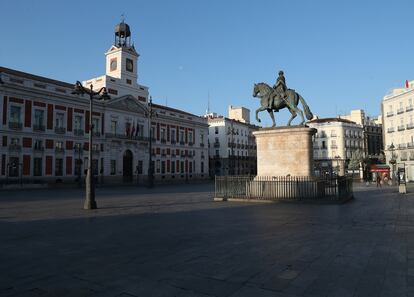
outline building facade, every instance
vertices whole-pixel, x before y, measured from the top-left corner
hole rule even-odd
[[[365,115],[364,110],[359,109],[357,110],[352,110],[349,115],[341,115],[340,118],[346,119],[355,122],[363,127],[363,137],[364,141],[363,146],[364,156],[374,161],[378,161],[384,149],[383,144],[382,118],[381,116],[377,118],[373,118]]]
[[[398,88],[391,90],[388,94],[383,97],[381,106],[382,110],[383,131],[385,152],[386,158],[386,163],[391,165],[393,173],[397,167],[406,167],[406,176],[408,180],[413,181],[414,179],[414,101],[414,80],[407,83],[406,88]]]
[[[312,120],[307,123],[309,127],[317,129],[317,133],[313,137],[313,154],[316,174],[319,175],[335,172],[340,175],[344,175],[349,161],[353,154],[359,152],[363,152],[364,145],[363,132],[363,126],[346,119],[338,118],[322,118]]]
[[[115,41],[106,55],[106,75],[85,81],[83,86],[88,87],[92,84],[95,91],[106,86],[111,99],[106,101],[94,100],[94,111],[89,113],[89,96],[73,95],[74,85],[56,80],[6,68],[0,66],[0,113],[2,117],[0,124],[1,139],[0,150],[0,180],[11,181],[18,179],[52,181],[81,181],[88,166],[88,150],[93,150],[93,171],[102,181],[111,182],[127,181],[146,182],[149,165],[149,156],[152,152],[155,180],[188,180],[198,178],[208,178],[208,152],[207,143],[208,125],[206,119],[187,112],[156,104],[151,104],[156,114],[150,122],[149,115],[148,88],[137,83],[137,63],[138,55],[129,40],[130,30],[128,24],[122,23],[115,28]],[[89,147],[89,133],[93,133],[94,141],[93,147]],[[90,116],[93,121],[92,132],[89,126]],[[150,140],[153,150],[149,152]]]
[[[217,114],[210,114],[206,115],[209,126],[209,131],[208,138],[209,142],[210,172],[210,176],[221,175],[254,175],[257,173],[256,142],[252,132],[257,130],[260,127],[250,124],[250,111],[243,107],[237,107],[229,106],[229,117],[218,116]]]

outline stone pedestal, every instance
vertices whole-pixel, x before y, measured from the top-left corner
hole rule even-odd
[[[316,129],[303,126],[294,126],[290,127],[263,128],[253,133],[256,138],[257,148],[257,176],[313,176],[313,156],[312,135],[316,134]]]

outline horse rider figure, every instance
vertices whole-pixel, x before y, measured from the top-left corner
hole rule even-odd
[[[287,91],[286,83],[283,71],[279,71],[279,75],[277,79],[275,84],[274,84],[273,88],[275,91],[276,95],[271,97],[271,98],[269,101],[269,109],[273,109],[272,108],[274,101],[274,97],[279,96],[282,100],[286,101],[286,89]]]

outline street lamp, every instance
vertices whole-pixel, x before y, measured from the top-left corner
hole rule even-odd
[[[394,180],[395,172],[395,167],[396,161],[394,153],[395,147],[392,142],[389,148],[389,149],[391,152],[391,158],[389,162],[392,166],[392,177]]]
[[[154,170],[152,162],[152,137],[153,139],[152,130],[152,125],[151,121],[154,116],[156,116],[156,112],[153,110],[152,105],[152,98],[150,95],[150,100],[148,106],[148,117],[149,137],[149,156],[148,175],[148,187],[151,188],[154,186]]]
[[[89,112],[90,112],[89,123],[89,152],[88,156],[89,160],[88,165],[86,180],[86,194],[84,206],[84,209],[96,209],[97,207],[95,196],[95,189],[94,178],[92,170],[92,157],[93,129],[93,99],[99,99],[106,100],[110,99],[110,98],[105,87],[103,87],[97,91],[93,91],[93,85],[91,84],[89,89],[84,87],[79,81],[77,81],[74,90],[71,94],[76,94],[80,95],[89,94],[90,103]]]

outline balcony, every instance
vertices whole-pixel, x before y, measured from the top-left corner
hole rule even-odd
[[[161,143],[166,144],[166,139],[162,138],[160,141]]]
[[[184,141],[180,141],[179,143],[180,145],[184,145],[186,143]]]
[[[92,134],[94,137],[100,137],[101,135],[101,133],[97,131],[93,131]]]
[[[189,146],[193,146],[195,144],[193,142],[189,142],[188,144]]]
[[[10,144],[8,147],[9,151],[21,151],[21,145],[17,144]]]
[[[44,152],[44,147],[42,146],[37,146],[35,145],[33,149],[34,152]]]
[[[22,128],[22,123],[16,122],[9,122],[8,125],[10,129],[21,130]]]
[[[183,158],[185,157],[185,153],[183,152],[181,152],[181,156],[180,154],[181,158]]]
[[[405,149],[406,148],[406,144],[398,144],[398,149]]]
[[[404,112],[404,108],[401,108],[397,109],[397,114],[400,114]]]
[[[408,125],[407,123],[406,129],[408,130],[409,129],[413,129],[414,128],[414,124],[413,123],[409,123]]]
[[[337,137],[337,134],[332,134],[329,136],[333,138]]]
[[[331,149],[337,149],[339,147],[336,145],[331,145]]]
[[[393,127],[389,128],[387,130],[388,133],[391,133],[395,131]]]
[[[214,148],[219,148],[220,147],[220,143],[219,142],[215,142],[214,144]]]
[[[176,144],[176,141],[174,140],[169,141],[172,143],[170,144]]]
[[[149,141],[149,137],[141,136],[127,136],[123,134],[105,133],[105,137],[109,139],[113,139],[126,140],[145,141]],[[154,138],[153,141],[155,140]]]
[[[43,125],[38,125],[34,124],[33,126],[33,130],[36,131],[45,131],[45,126]]]
[[[407,161],[407,157],[405,156],[404,158],[402,155],[401,160],[402,161]]]
[[[406,107],[406,112],[412,111],[414,108],[412,105]]]
[[[66,128],[62,127],[55,127],[55,129],[54,129],[56,134],[65,134],[66,132]]]
[[[200,147],[204,147],[204,143],[200,143]]]
[[[101,152],[100,148],[93,148],[92,151],[93,154],[99,155]]]
[[[84,136],[84,130],[80,129],[75,129],[74,131],[74,135],[77,136]]]
[[[397,127],[398,131],[402,131],[405,130],[405,126],[404,125],[400,125]]]
[[[84,153],[83,152],[83,148],[81,147],[75,147],[74,149],[75,153],[80,154]]]
[[[205,156],[203,155],[201,155],[201,159],[205,159]]]
[[[407,142],[407,148],[414,148],[414,143],[413,142],[409,142],[408,144]]]
[[[64,153],[65,149],[60,147],[55,147],[55,153]]]
[[[390,112],[387,112],[386,116],[389,117],[393,116],[394,115],[393,111],[388,111]]]

